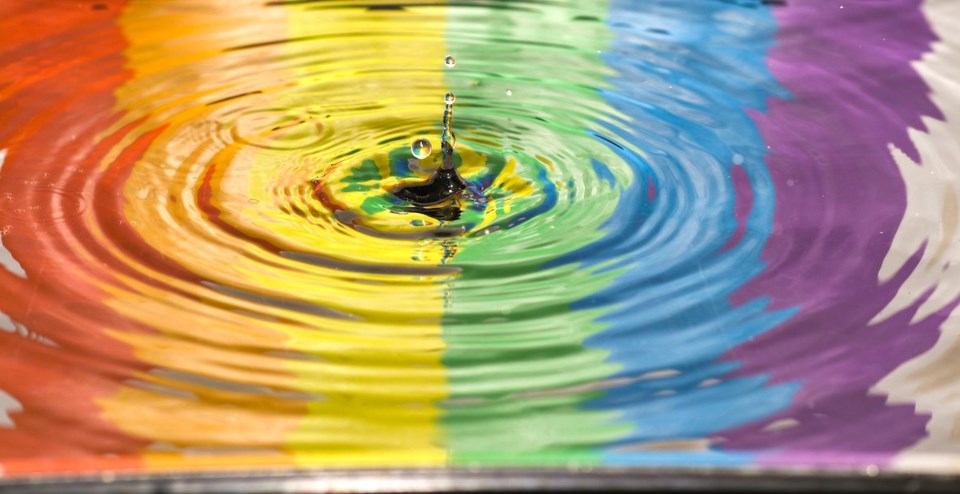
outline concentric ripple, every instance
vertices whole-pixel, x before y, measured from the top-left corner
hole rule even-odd
[[[1,24],[17,34],[0,49],[0,331],[6,354],[0,367],[0,466],[9,473],[125,468],[156,469],[262,465],[641,464],[780,462],[805,465],[819,451],[849,448],[846,464],[882,464],[922,436],[923,418],[906,408],[867,397],[878,380],[931,347],[955,293],[926,318],[913,318],[917,301],[893,302],[918,260],[877,278],[905,210],[904,179],[886,145],[909,147],[906,129],[925,116],[943,117],[909,64],[920,57],[933,36],[915,4],[898,0],[912,27],[887,31],[872,14],[822,29],[813,53],[838,44],[831,30],[885,31],[898,47],[875,52],[835,81],[838,97],[807,92],[810,77],[783,69],[784,60],[802,66],[806,40],[795,33],[819,22],[813,9],[770,2],[493,1],[431,2],[115,0],[69,6],[50,1],[0,7]],[[834,386],[816,371],[868,360],[865,353],[836,347],[817,360],[816,345],[829,346],[829,328],[819,316],[860,306],[856,316],[834,318],[843,335],[868,334],[884,313],[918,335],[872,367],[868,377]],[[391,191],[428,178],[438,166],[445,93],[456,93],[455,162],[469,188],[446,203],[425,207],[400,200]],[[829,133],[870,119],[836,102],[896,86],[905,88],[903,101],[873,102],[891,119],[845,151]],[[845,400],[895,422],[882,445],[849,430],[854,421],[830,417]],[[853,228],[856,207],[871,208],[886,238]],[[831,268],[837,280],[823,297],[787,291],[794,284],[811,293]],[[418,160],[410,150],[416,139],[430,139],[435,152]],[[845,186],[870,178],[868,193],[843,196]],[[48,27],[41,33],[15,27],[40,19]],[[803,244],[822,257],[812,260],[792,247]],[[833,425],[823,430],[809,424],[818,414]],[[894,76],[867,84],[874,71]],[[816,260],[842,254],[833,265]]]

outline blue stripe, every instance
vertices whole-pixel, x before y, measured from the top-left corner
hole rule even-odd
[[[617,212],[603,226],[605,237],[556,261],[624,270],[608,288],[572,305],[577,311],[605,307],[608,311],[598,319],[606,328],[585,341],[587,346],[606,350],[621,369],[617,377],[633,379],[585,406],[615,411],[633,430],[613,446],[643,441],[703,438],[727,428],[762,419],[788,406],[800,383],[769,385],[765,375],[723,379],[738,364],[718,360],[725,352],[787,320],[796,309],[771,311],[765,299],[752,300],[735,308],[729,301],[731,295],[764,268],[760,255],[772,229],[775,192],[763,158],[767,148],[747,110],[762,111],[767,97],[789,97],[763,63],[777,25],[768,7],[751,8],[717,0],[647,1],[613,0],[609,15],[615,40],[603,59],[621,75],[611,80],[612,88],[601,92],[610,105],[626,116],[621,122],[605,124],[606,134],[595,135],[623,161],[593,166],[601,177],[633,176],[631,183],[619,187]],[[751,185],[753,202],[741,240],[727,247],[738,226],[734,214],[735,190],[730,171],[736,154]],[[705,461],[704,455],[653,456],[610,452],[604,460],[613,464],[626,463]],[[680,373],[670,378],[638,379],[643,373],[669,369]],[[750,462],[752,455],[717,455],[717,462]],[[710,377],[721,380],[706,387],[703,382]]]

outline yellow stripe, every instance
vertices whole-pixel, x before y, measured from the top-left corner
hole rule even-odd
[[[219,218],[249,236],[266,239],[283,250],[333,258],[336,262],[426,267],[442,257],[442,247],[434,242],[379,239],[291,213],[291,208],[314,208],[303,189],[337,158],[356,148],[383,154],[397,144],[377,146],[378,137],[398,132],[429,136],[441,110],[444,7],[423,7],[400,13],[263,7],[263,1],[203,0],[184,10],[180,2],[131,3],[120,21],[130,45],[127,55],[134,75],[116,94],[127,121],[146,118],[141,130],[167,126],[132,172],[124,190],[128,202],[125,213],[146,242],[211,285],[203,288],[127,260],[130,266],[193,297],[180,296],[121,276],[102,287],[113,296],[106,303],[120,314],[158,330],[156,334],[110,333],[133,347],[138,358],[159,369],[298,395],[299,400],[188,382],[167,372],[142,373],[137,379],[181,394],[165,394],[133,384],[100,403],[106,416],[126,432],[155,443],[145,455],[151,468],[220,468],[231,464],[378,465],[441,465],[447,457],[439,444],[436,401],[449,395],[441,358],[444,346],[440,334],[446,275],[425,276],[351,273],[289,259],[237,239],[202,215],[195,199],[212,163],[212,202],[222,213]],[[325,307],[349,317],[340,318],[242,301],[214,287],[219,286]],[[320,35],[331,36],[233,51],[230,46]],[[206,106],[207,101],[255,90],[262,92],[231,103]],[[297,146],[312,150],[307,159],[293,150]],[[302,356],[298,359],[271,353],[280,350]],[[182,449],[209,454],[183,457]],[[363,41],[349,34],[375,33]],[[259,313],[257,320],[242,311]]]
[[[325,170],[355,148],[363,149],[362,156],[381,156],[421,135],[437,139],[434,127],[442,111],[445,7],[416,7],[403,11],[368,11],[361,9],[312,10],[290,7],[287,30],[290,38],[311,40],[287,45],[285,55],[301,61],[296,79],[303,104],[323,121],[332,137],[316,156],[313,171]],[[389,282],[404,284],[372,286],[363,296],[373,306],[397,308],[391,316],[379,316],[381,327],[368,327],[363,334],[395,335],[388,340],[394,351],[388,354],[371,355],[367,344],[341,354],[339,358],[362,366],[386,366],[369,374],[357,387],[310,405],[310,417],[289,437],[298,462],[307,465],[335,461],[337,450],[323,446],[336,437],[355,450],[347,461],[374,465],[443,464],[447,456],[438,444],[439,437],[437,401],[448,395],[444,369],[440,360],[444,346],[439,323],[423,324],[414,321],[428,319],[439,321],[443,307],[442,277],[391,277]],[[323,251],[340,250],[345,258],[378,259],[392,265],[427,266],[443,258],[439,243],[390,240],[357,234],[349,245],[326,243],[321,239],[313,240]],[[306,388],[325,378],[310,361],[288,362],[287,367],[297,373]],[[291,345],[296,349],[322,344],[323,336],[306,332]],[[408,139],[388,144],[377,144],[384,136],[405,135]],[[382,177],[388,176],[386,159],[375,159]],[[270,175],[281,172],[260,161],[257,168]],[[327,38],[309,39],[322,34]]]

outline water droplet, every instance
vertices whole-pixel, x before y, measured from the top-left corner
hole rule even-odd
[[[446,104],[450,104],[454,103],[455,99],[455,95],[451,92],[447,92],[444,97],[444,100]]]
[[[450,55],[447,55],[444,60],[446,67],[451,68],[455,67],[456,63],[456,61],[454,57]]]
[[[505,93],[507,97],[508,96],[512,96],[512,90],[508,89],[507,89]]]
[[[432,150],[432,145],[428,139],[422,138],[418,139],[411,143],[411,154],[418,159],[422,159],[426,158],[431,154]]]

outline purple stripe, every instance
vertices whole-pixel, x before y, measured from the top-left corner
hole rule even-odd
[[[730,169],[730,178],[735,191],[733,212],[737,223],[737,227],[725,245],[722,250],[724,251],[737,245],[742,241],[746,231],[746,223],[753,206],[753,186],[746,171],[740,166],[733,164]]]
[[[791,0],[787,7],[774,9],[781,28],[768,62],[772,72],[796,97],[770,101],[768,112],[754,117],[769,147],[768,164],[777,192],[773,233],[763,251],[766,270],[737,293],[733,301],[738,304],[757,297],[770,297],[773,309],[799,307],[801,311],[783,325],[728,353],[725,358],[743,363],[737,374],[770,374],[772,383],[802,382],[793,404],[774,418],[718,434],[723,449],[769,450],[760,460],[769,463],[819,464],[836,466],[882,463],[923,437],[928,416],[915,413],[912,405],[885,405],[885,397],[868,396],[868,389],[899,365],[933,346],[947,309],[915,324],[908,323],[920,303],[877,325],[867,323],[888,304],[919,259],[919,253],[890,281],[880,286],[876,277],[906,208],[905,184],[887,146],[892,143],[918,161],[917,152],[907,136],[907,127],[922,129],[920,115],[941,116],[928,97],[929,89],[911,66],[936,39],[920,10],[920,0],[852,1],[834,2]],[[762,431],[773,419],[796,419],[798,425],[777,431]]]

